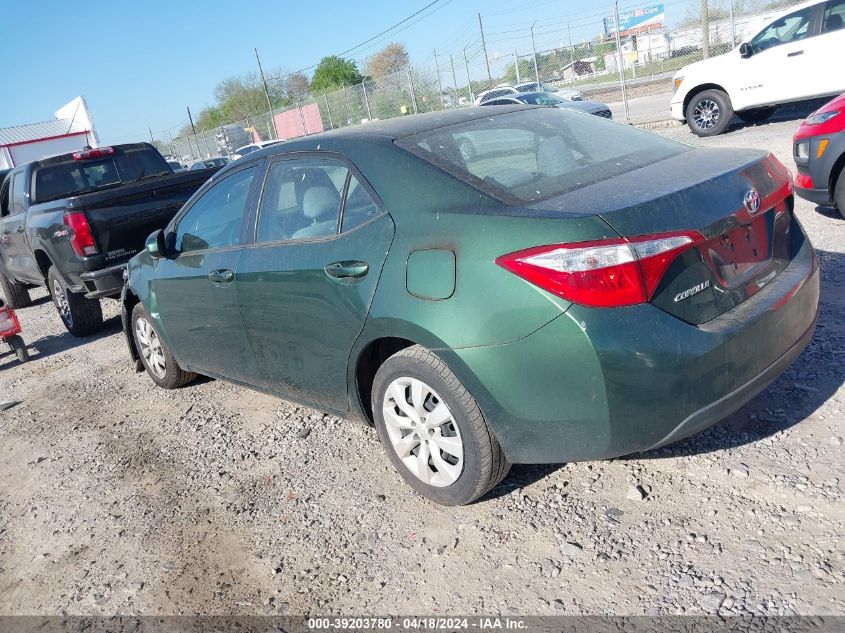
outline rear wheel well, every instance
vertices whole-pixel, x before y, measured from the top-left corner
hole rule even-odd
[[[355,377],[358,396],[367,420],[370,424],[374,423],[371,398],[371,393],[375,375],[381,365],[391,356],[401,350],[415,345],[415,342],[405,339],[393,337],[385,337],[370,342],[362,351],[357,360]]]
[[[127,343],[130,349],[130,353],[133,359],[137,364],[140,360],[140,356],[132,330],[131,322],[133,309],[140,301],[137,295],[128,287],[123,302],[123,310],[122,314],[125,315],[124,331],[127,338]],[[140,370],[136,364],[136,369]]]
[[[686,116],[686,111],[689,104],[695,96],[704,91],[713,89],[721,91],[728,95],[727,91],[720,85],[709,83],[711,84],[701,84],[693,89],[685,96],[683,104],[683,112]],[[727,98],[730,98],[729,94]]]
[[[52,264],[52,263],[48,255],[42,250],[35,250],[34,253],[37,264],[43,278],[46,280],[48,276],[48,272]]]

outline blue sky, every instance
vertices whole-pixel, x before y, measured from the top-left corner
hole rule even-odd
[[[4,97],[0,101],[0,127],[50,119],[57,108],[81,93],[87,100],[103,143],[127,142],[148,137],[148,126],[159,139],[169,127],[175,133],[186,117],[186,105],[195,113],[213,102],[212,89],[222,78],[256,70],[253,47],[258,47],[264,68],[291,72],[314,65],[325,55],[340,53],[372,37],[426,6],[432,0],[393,0],[286,2],[263,0],[205,0],[201,2],[144,0],[139,3],[41,0],[5,0],[3,11],[4,34],[0,41],[0,58],[4,59]],[[594,37],[600,30],[601,16],[610,11],[610,0],[443,0],[398,28],[402,28],[346,55],[359,61],[391,41],[406,43],[414,65],[434,67],[433,52],[436,48],[443,66],[452,52],[459,59],[466,44],[470,53],[481,47],[476,12],[481,12],[488,41],[488,54],[530,54],[529,26],[537,19],[536,40],[539,51],[568,42],[567,22],[571,25],[573,41]],[[687,11],[687,0],[666,2],[669,17],[671,4],[677,20]],[[480,52],[471,63],[473,78],[486,74]],[[653,2],[620,0],[620,7],[645,6]]]

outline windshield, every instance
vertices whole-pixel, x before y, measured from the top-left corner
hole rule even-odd
[[[33,202],[38,203],[105,189],[151,177],[171,174],[172,170],[156,150],[149,148],[141,148],[118,152],[112,155],[77,161],[70,158],[64,162],[46,164],[35,169],[32,178]]]
[[[589,117],[557,108],[537,108],[477,119],[398,139],[397,144],[470,184],[509,203],[515,204],[536,202],[624,174],[690,150],[689,146],[631,127],[611,122],[600,117]]]
[[[566,103],[566,101],[554,95],[548,93],[544,93],[533,93],[520,96],[519,99],[525,103],[537,105],[544,105],[551,106]]]

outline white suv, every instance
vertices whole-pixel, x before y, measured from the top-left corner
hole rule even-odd
[[[675,90],[671,102],[671,112],[674,119],[685,122],[697,136],[716,136],[726,130],[734,113],[747,122],[763,121],[770,116],[776,105],[845,92],[845,70],[841,67],[845,55],[845,0],[815,0],[786,9],[746,43],[725,54],[694,63],[681,69],[674,77]]]

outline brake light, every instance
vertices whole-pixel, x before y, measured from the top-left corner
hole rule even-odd
[[[101,147],[99,148],[77,152],[72,155],[74,160],[82,160],[104,156],[111,155],[115,153],[114,147]]]
[[[669,266],[679,254],[705,239],[699,233],[686,231],[627,238],[618,238],[586,242],[540,246],[499,257],[495,262],[501,267],[546,290],[575,303],[591,307],[618,307],[644,303],[650,300]]]
[[[809,174],[798,171],[795,175],[795,185],[803,189],[814,189],[814,184],[812,178]]]
[[[64,214],[64,223],[70,230],[70,243],[75,253],[80,257],[96,255],[98,251],[90,226],[84,213],[78,212],[69,212]]]

